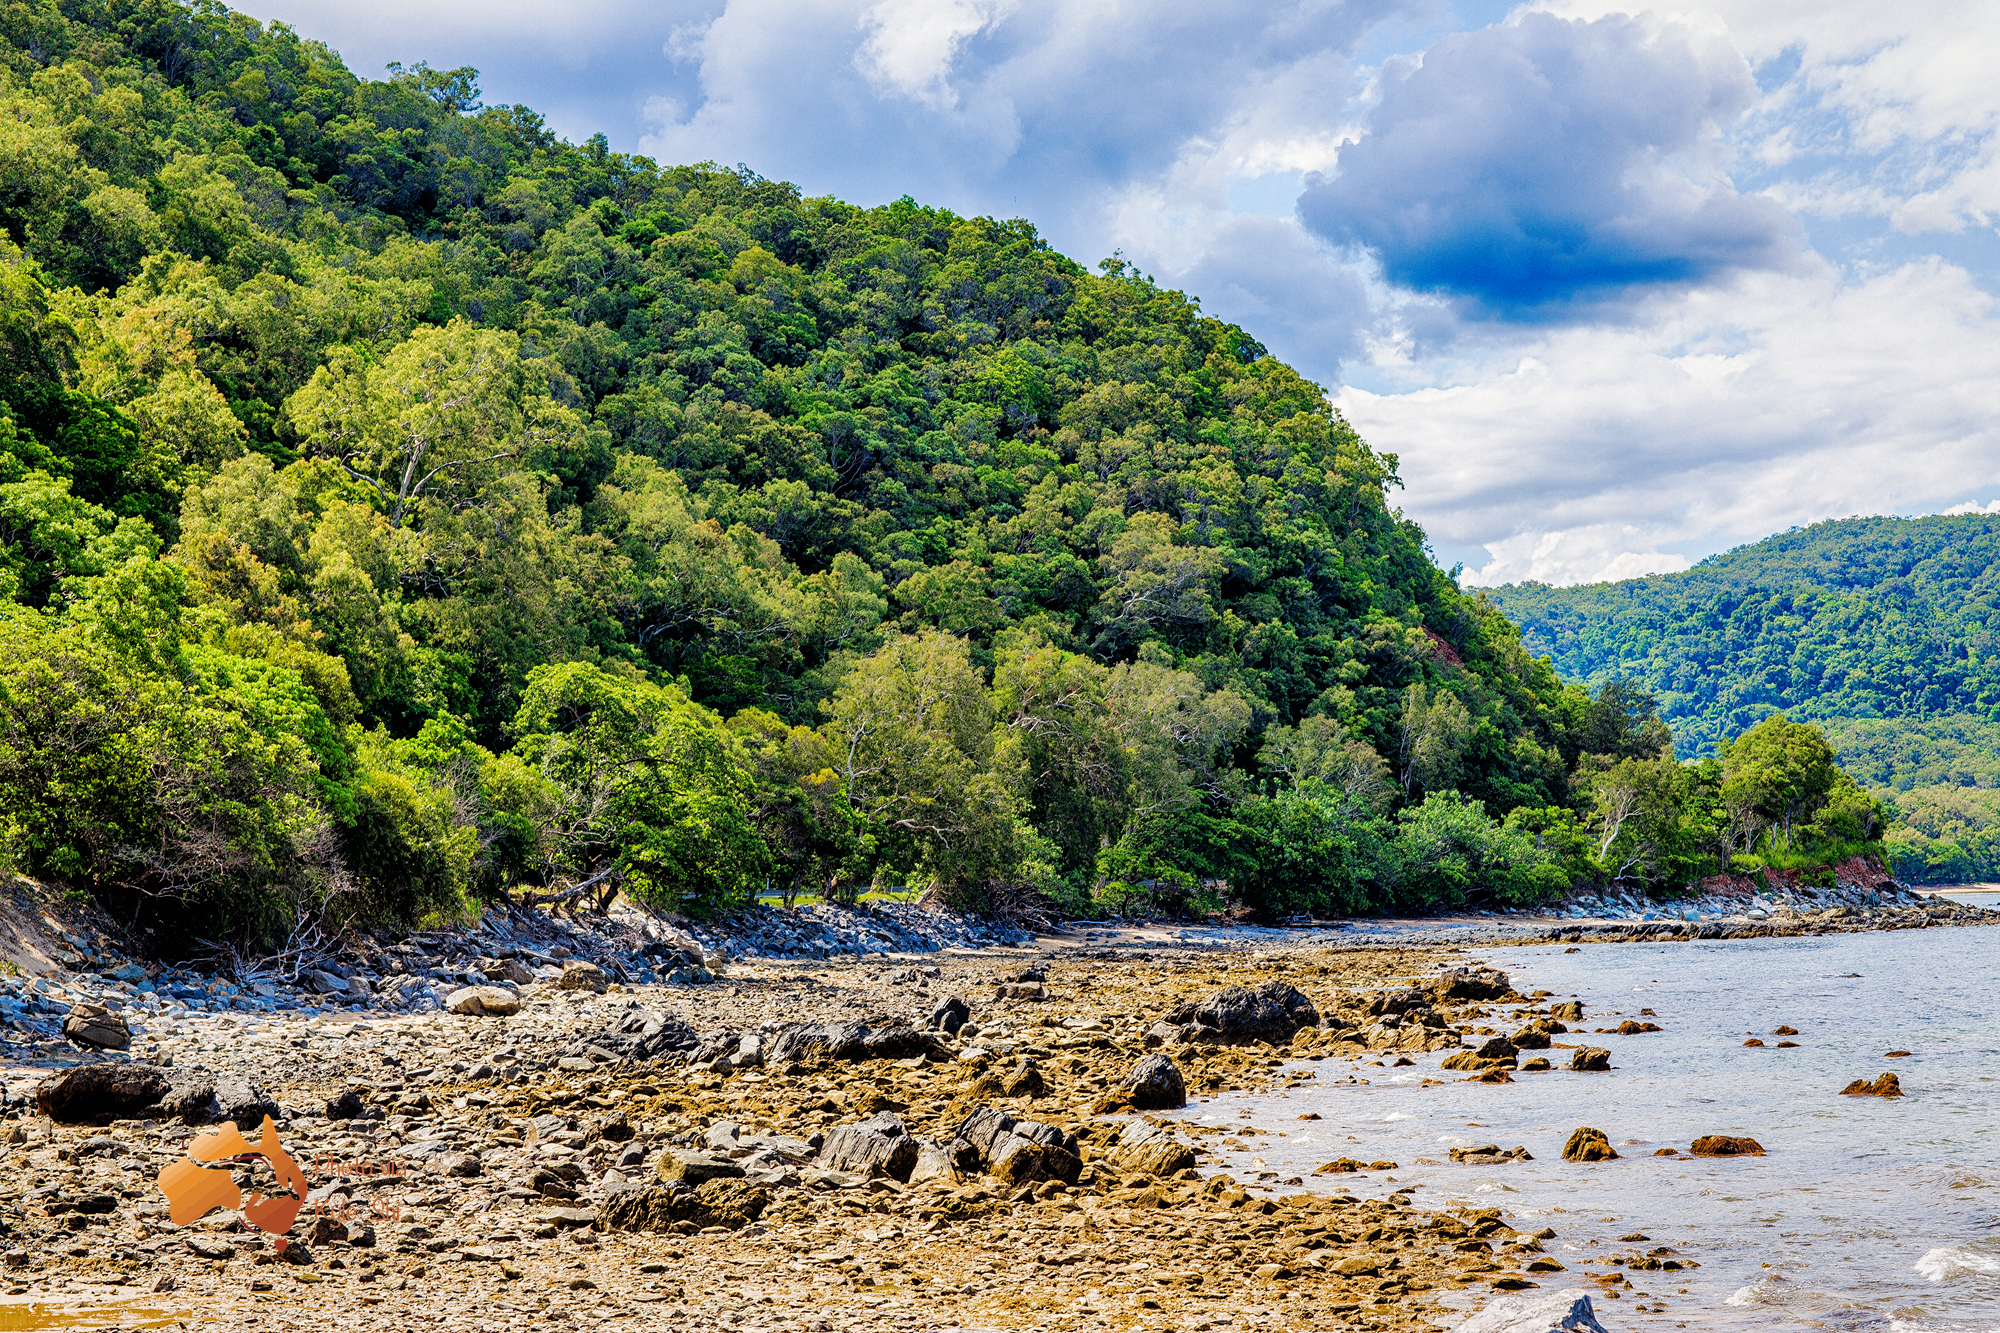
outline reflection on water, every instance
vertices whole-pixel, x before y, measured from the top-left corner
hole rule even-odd
[[[186,1314],[171,1314],[159,1308],[146,1308],[120,1302],[71,1305],[57,1303],[46,1297],[0,1299],[0,1333],[22,1333],[26,1330],[100,1328],[114,1327],[147,1328],[186,1321]]]
[[[1587,1031],[1653,1009],[1664,1032],[1633,1036],[1582,1034],[1580,1040],[1613,1050],[1613,1072],[1519,1074],[1511,1085],[1472,1084],[1438,1069],[1441,1055],[1419,1056],[1411,1069],[1319,1062],[1317,1084],[1281,1094],[1223,1096],[1189,1107],[1187,1118],[1227,1126],[1246,1147],[1221,1161],[1241,1181],[1266,1173],[1270,1184],[1341,1156],[1399,1161],[1396,1172],[1333,1177],[1337,1189],[1378,1197],[1414,1184],[1418,1205],[1502,1206],[1522,1231],[1548,1224],[1560,1234],[1545,1247],[1570,1269],[1545,1285],[1577,1285],[1635,1248],[1619,1238],[1638,1233],[1701,1264],[1680,1272],[1630,1272],[1635,1291],[1600,1306],[1619,1328],[2000,1330],[2000,1048],[1992,957],[2000,936],[1982,929],[1940,929],[1820,938],[1506,950],[1489,954],[1524,993],[1543,988],[1585,1002]],[[1755,1137],[1768,1151],[1763,1158],[1698,1159],[1652,1155],[1710,1133]],[[1560,1161],[1562,1142],[1582,1124],[1605,1130],[1622,1159],[1587,1166]],[[1449,1163],[1452,1146],[1525,1144],[1535,1160],[1486,1167]],[[1838,1096],[1844,1085],[1894,1069],[1908,1095],[1900,1100]],[[1351,1071],[1370,1082],[1333,1084]],[[1503,1011],[1492,1026],[1513,1031]]]

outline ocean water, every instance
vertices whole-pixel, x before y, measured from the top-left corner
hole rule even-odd
[[[1546,1051],[1559,1070],[1492,1086],[1440,1071],[1441,1052],[1402,1070],[1331,1059],[1296,1066],[1316,1070],[1314,1083],[1283,1093],[1218,1097],[1189,1105],[1186,1118],[1231,1127],[1248,1146],[1220,1161],[1240,1181],[1306,1176],[1308,1186],[1378,1197],[1412,1184],[1417,1206],[1500,1206],[1519,1230],[1555,1229],[1543,1248],[1570,1270],[1539,1277],[1545,1290],[1586,1285],[1588,1274],[1620,1271],[1602,1260],[1666,1245],[1700,1267],[1629,1274],[1635,1289],[1596,1304],[1609,1329],[1873,1330],[1924,1333],[2000,1328],[2000,930],[1972,927],[1796,939],[1492,950],[1485,960],[1510,972],[1517,990],[1581,999],[1587,1016],[1565,1040],[1610,1048],[1613,1070],[1592,1075],[1565,1071],[1567,1051]],[[1716,1133],[1755,1137],[1765,1157],[1668,1160],[1652,1153]],[[1598,1164],[1563,1163],[1560,1148],[1579,1125],[1603,1129],[1622,1158]],[[1448,1163],[1453,1145],[1527,1146],[1535,1160],[1488,1167]],[[1894,1070],[1907,1095],[1898,1100],[1838,1095],[1850,1081]],[[1394,1172],[1312,1177],[1314,1166],[1341,1156],[1401,1163]],[[1593,1033],[1645,1009],[1665,1031],[1625,1037]]]

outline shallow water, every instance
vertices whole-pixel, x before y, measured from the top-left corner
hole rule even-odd
[[[1438,1069],[1442,1052],[1401,1070],[1328,1059],[1313,1065],[1317,1083],[1282,1094],[1219,1097],[1190,1106],[1188,1118],[1268,1131],[1222,1164],[1242,1181],[1266,1171],[1376,1198],[1413,1183],[1420,1208],[1455,1202],[1504,1208],[1518,1229],[1555,1228],[1544,1248],[1570,1270],[1541,1278],[1545,1289],[1582,1285],[1586,1274],[1619,1271],[1598,1260],[1667,1245],[1702,1266],[1679,1272],[1632,1272],[1635,1290],[1597,1304],[1610,1328],[2000,1330],[2000,1032],[1994,961],[2000,934],[1981,929],[1938,929],[1818,938],[1504,950],[1490,956],[1525,994],[1541,988],[1584,1001],[1583,1035],[1561,1038],[1610,1048],[1612,1072],[1519,1074],[1511,1085],[1477,1084]],[[1755,1137],[1768,1152],[1760,1158],[1666,1160],[1649,1154],[1715,1133]],[[1565,1138],[1583,1124],[1604,1130],[1622,1159],[1578,1165],[1559,1160]],[[1448,1163],[1451,1146],[1525,1144],[1536,1160],[1489,1168]],[[1837,1095],[1852,1080],[1894,1069],[1908,1095],[1899,1100]],[[1396,1172],[1311,1178],[1314,1166],[1340,1156],[1401,1162]],[[1589,1033],[1651,1007],[1665,1032],[1625,1037]],[[1777,1026],[1797,1027],[1797,1049],[1777,1049]],[[1640,1231],[1647,1243],[1617,1243]]]

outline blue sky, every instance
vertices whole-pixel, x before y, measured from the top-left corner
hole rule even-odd
[[[1470,582],[1579,581],[1661,571],[1798,524],[1844,515],[2000,507],[2000,89],[1984,65],[2000,44],[2000,7],[1988,3],[1737,0],[1670,11],[1393,0],[1217,5],[1207,0],[581,0],[571,3],[251,0],[249,11],[330,41],[365,75],[394,60],[479,67],[487,101],[531,104],[572,140],[595,133],[666,162],[718,160],[865,204],[907,194],[965,212],[1030,217],[1063,251],[1088,264],[1117,250],[1317,379],[1371,443],[1401,459],[1402,503]]]

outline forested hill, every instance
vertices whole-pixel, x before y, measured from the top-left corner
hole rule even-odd
[[[1474,894],[1522,899],[1608,872],[1678,885],[1769,828],[1843,847],[1874,829],[1869,802],[1815,769],[1808,800],[1771,790],[1718,816],[1723,769],[1682,772],[1659,757],[1664,733],[1643,696],[1566,687],[1490,603],[1463,595],[1390,502],[1396,460],[1372,452],[1309,384],[1246,334],[1115,260],[1091,270],[1052,251],[1027,222],[961,217],[908,200],[864,208],[714,165],[670,167],[553,135],[529,108],[482,105],[475,71],[412,66],[362,80],[324,45],[201,0],[28,0],[0,11],[0,861],[73,884],[166,933],[257,942],[301,927],[448,918],[490,895],[630,896],[707,913],[753,895],[915,886],[969,906],[1082,914],[1228,895],[1267,915],[1453,905]]]
[[[1530,651],[1548,654],[1566,679],[1594,682],[1627,677],[1654,689],[1683,755],[1704,755],[1777,709],[1797,718],[1929,718],[1957,714],[2000,723],[2000,516],[1964,515],[1912,519],[1857,518],[1819,523],[1712,557],[1683,572],[1612,583],[1559,588],[1536,584],[1508,585],[1487,594],[1520,627]]]

